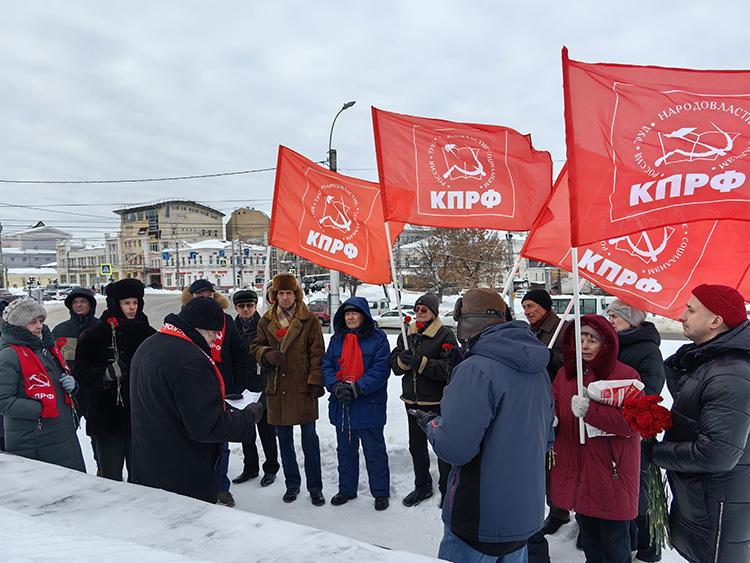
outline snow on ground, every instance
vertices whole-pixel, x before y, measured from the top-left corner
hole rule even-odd
[[[368,490],[364,459],[360,459],[360,477],[358,498],[342,506],[334,507],[328,503],[323,507],[313,507],[304,489],[295,503],[287,504],[280,501],[285,489],[281,470],[275,485],[261,489],[258,479],[230,487],[238,505],[230,511],[247,511],[321,529],[372,544],[435,557],[437,553],[443,527],[438,507],[437,478],[437,464],[433,454],[432,472],[436,495],[413,509],[404,507],[400,500],[414,488],[411,458],[408,451],[408,434],[405,408],[400,400],[401,378],[391,375],[388,389],[388,420],[385,429],[391,476],[391,505],[386,511],[376,512],[373,507],[373,499]],[[321,453],[324,491],[327,501],[337,492],[337,469],[335,429],[328,420],[326,395],[320,402],[320,418],[317,424]],[[583,553],[575,548],[577,526],[574,521],[562,527],[558,533],[549,537],[551,560],[556,563],[576,563],[584,560]],[[242,452],[240,444],[231,444],[229,477],[236,477],[242,470]],[[89,440],[81,430],[80,436],[89,473],[96,473]],[[663,342],[661,349],[665,358],[673,353],[683,342],[668,340]],[[684,561],[676,552],[668,551],[663,558],[664,563],[674,563]],[[295,432],[298,461],[302,469],[303,457],[298,428]],[[671,406],[671,399],[665,390],[665,407]],[[390,344],[394,347],[397,335],[388,335]],[[264,458],[259,439],[257,441],[261,463]],[[331,336],[325,334],[326,343]]]
[[[178,295],[182,293],[182,290],[176,289],[157,289],[150,287],[146,287],[144,291],[145,295]]]

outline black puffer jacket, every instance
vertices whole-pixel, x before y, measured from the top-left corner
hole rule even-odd
[[[660,349],[661,338],[654,324],[650,322],[644,322],[641,326],[618,333],[619,347],[618,360],[634,369],[639,373],[641,380],[645,385],[644,393],[648,395],[660,395],[665,382],[665,376],[664,361]]]
[[[236,331],[241,339],[243,348],[247,354],[247,371],[246,376],[240,383],[248,390],[252,392],[263,392],[266,386],[267,372],[266,368],[261,368],[258,374],[257,363],[254,355],[250,352],[250,348],[257,334],[257,326],[261,316],[256,312],[249,320],[245,321],[238,316],[234,320]]]
[[[399,354],[405,350],[402,335],[398,337],[397,345],[392,352],[390,360],[392,370],[395,375],[403,375],[401,399],[408,404],[438,405],[442,399],[444,387],[448,384],[451,370],[448,359],[448,352],[453,348],[457,347],[457,340],[452,330],[442,324],[440,320],[436,318],[420,331],[414,321],[409,327],[407,335],[409,347],[415,358],[421,357],[420,363],[414,371],[400,361]]]
[[[132,358],[140,344],[156,331],[149,325],[148,317],[139,310],[135,319],[130,320],[125,317],[118,306],[116,309],[107,309],[101,317],[101,323],[82,334],[77,345],[73,374],[79,384],[89,392],[89,409],[86,424],[86,431],[89,436],[112,433],[130,433],[129,368]],[[118,403],[117,383],[105,381],[106,368],[116,360],[112,344],[112,327],[108,319],[116,323],[115,332],[119,359],[123,367],[122,372],[123,376],[120,387],[120,394],[123,404]]]
[[[747,563],[750,559],[750,450],[747,445],[750,428],[750,320],[702,345],[689,344],[682,347],[666,361],[667,383],[674,400],[672,409],[673,427],[653,450],[653,462],[666,469],[673,495],[670,517],[671,541],[678,552],[691,562]]]

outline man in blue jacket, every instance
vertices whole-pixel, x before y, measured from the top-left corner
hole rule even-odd
[[[457,303],[454,311],[459,339],[467,351],[462,362],[455,367],[441,403],[441,417],[417,410],[411,412],[423,427],[437,455],[452,465],[442,517],[445,527],[438,557],[452,561],[475,560],[483,556],[491,556],[504,563],[525,562],[527,557],[527,539],[542,528],[545,508],[545,481],[544,458],[553,441],[553,403],[550,381],[546,369],[549,358],[549,351],[533,334],[526,323],[519,321],[506,322],[507,305],[496,291],[482,288],[469,290]]]
[[[359,443],[362,442],[371,493],[375,499],[375,510],[385,510],[389,505],[390,477],[383,430],[386,421],[387,381],[390,374],[390,352],[387,338],[383,331],[374,327],[367,301],[360,297],[352,297],[345,302],[335,315],[334,320],[335,333],[331,340],[322,362],[324,385],[331,394],[329,398],[329,420],[336,427],[339,481],[339,491],[331,500],[331,505],[340,506],[357,496],[359,469]]]

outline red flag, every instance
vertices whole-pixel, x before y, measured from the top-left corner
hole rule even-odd
[[[579,247],[579,274],[601,288],[634,306],[656,314],[676,319],[683,311],[693,288],[702,283],[717,283],[738,288],[747,300],[750,296],[750,283],[741,284],[750,264],[750,246],[744,243],[750,236],[750,223],[727,220],[719,221],[703,221],[664,226],[628,235],[615,237]],[[572,265],[569,240],[570,218],[568,203],[568,170],[565,166],[558,177],[552,196],[529,235],[521,253],[525,257],[572,271]]]
[[[379,186],[374,183],[338,174],[320,166],[286,147],[280,146],[276,174],[274,197],[269,239],[270,244],[294,253],[320,266],[345,272],[365,282],[376,284],[388,283],[391,279],[387,241]],[[390,223],[392,240],[396,239],[404,227],[401,223]]]
[[[572,244],[576,246],[610,237],[625,235],[660,226],[709,219],[750,220],[750,71],[706,71],[608,64],[588,64],[568,59],[567,50],[563,48],[563,69],[567,152],[570,169]]]
[[[534,150],[530,137],[506,127],[452,122],[386,112],[372,107],[372,113],[380,183],[384,198],[386,219],[428,226],[463,228],[483,228],[521,231],[529,229],[551,191],[552,167],[549,153]]]

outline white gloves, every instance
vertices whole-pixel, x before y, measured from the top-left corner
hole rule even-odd
[[[578,395],[574,395],[571,399],[571,408],[574,415],[579,418],[584,418],[589,408],[590,403],[590,399],[587,397]]]

